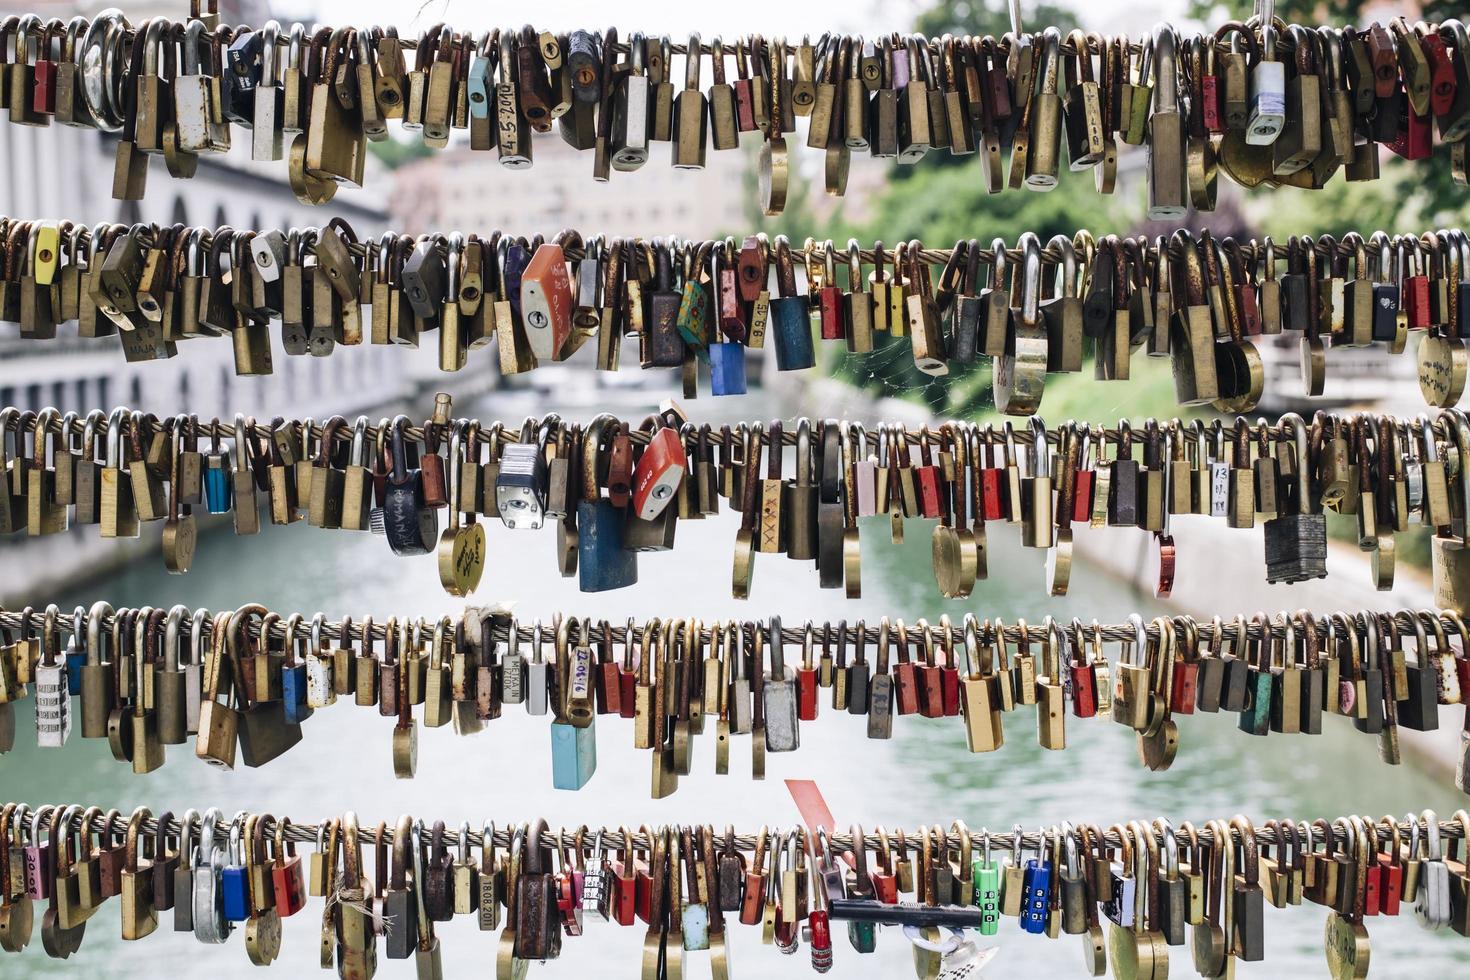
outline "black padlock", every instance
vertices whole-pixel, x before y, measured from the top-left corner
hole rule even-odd
[[[1401,299],[1400,287],[1394,273],[1388,236],[1382,232],[1376,232],[1370,240],[1370,246],[1377,246],[1376,269],[1372,286],[1372,303],[1371,336],[1373,341],[1394,344],[1398,336],[1398,321]]]
[[[1405,664],[1405,672],[1408,682],[1406,690],[1396,692],[1396,703],[1398,711],[1398,722],[1401,726],[1418,731],[1432,731],[1438,729],[1439,685],[1436,669],[1429,663],[1429,650],[1422,618],[1412,613],[1403,613],[1411,620],[1416,640],[1416,659]]]
[[[422,471],[409,465],[404,431],[408,424],[407,416],[399,415],[392,421],[390,444],[392,463],[386,484],[386,497],[383,510],[385,532],[392,550],[401,557],[425,554],[434,549],[438,535],[437,510],[425,504]]]
[[[551,860],[549,850],[542,842],[548,835],[545,818],[537,820],[526,839],[520,874],[516,882],[515,909],[515,958],[522,960],[542,960],[558,958],[561,948],[561,928],[558,920],[557,887],[554,876],[549,870]]]
[[[416,317],[428,323],[436,322],[442,308],[446,293],[446,273],[445,258],[440,246],[446,247],[441,237],[436,235],[417,243],[404,263],[400,276],[402,291]]]
[[[686,345],[677,328],[678,314],[683,295],[674,280],[673,263],[670,248],[656,238],[652,244],[656,271],[655,285],[650,297],[650,319],[642,336],[642,363],[648,367],[678,367],[684,363]]]
[[[1268,583],[1286,582],[1291,583],[1326,577],[1326,515],[1313,512],[1315,502],[1310,487],[1310,459],[1307,443],[1307,429],[1300,415],[1288,413],[1281,418],[1282,431],[1294,431],[1296,446],[1295,484],[1290,503],[1279,508],[1280,514],[1263,525]]]
[[[1092,267],[1088,289],[1083,301],[1083,317],[1084,335],[1094,340],[1100,339],[1113,326],[1115,285],[1114,280],[1115,263],[1111,253],[1111,246],[1100,242]]]
[[[428,920],[440,922],[451,921],[454,915],[454,860],[445,843],[445,826],[443,821],[434,821],[431,833],[431,849],[423,869],[423,903]]]
[[[226,51],[226,67],[220,78],[222,109],[227,119],[242,126],[253,127],[255,101],[254,92],[262,77],[264,48],[262,34],[254,31],[246,31],[235,38]]]
[[[411,860],[408,849],[421,845],[414,841],[414,830],[411,818],[403,814],[395,827],[392,849],[391,870],[383,903],[383,917],[386,923],[385,955],[390,959],[407,959],[413,956],[418,943],[418,902],[414,889],[418,883],[411,883]],[[377,843],[377,867],[383,868],[388,857],[386,839],[379,833]]]
[[[952,310],[952,324],[949,354],[950,360],[964,364],[974,363],[978,355],[980,325],[982,314],[982,302],[978,293],[980,256],[981,252],[978,240],[972,239],[963,245],[965,264]]]
[[[1133,433],[1129,422],[1125,420],[1120,423],[1120,438],[1117,457],[1110,465],[1110,491],[1107,510],[1107,522],[1109,526],[1137,526],[1139,505],[1139,463],[1132,458]]]
[[[1307,265],[1306,251],[1310,246],[1294,235],[1288,240],[1288,272],[1281,277],[1281,291],[1283,302],[1284,329],[1302,332],[1307,331],[1312,322],[1310,298],[1310,276]]]

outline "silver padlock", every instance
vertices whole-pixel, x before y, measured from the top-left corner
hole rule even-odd
[[[208,611],[202,607],[194,611],[190,625],[190,662],[180,666],[185,675],[185,707],[186,729],[190,735],[198,734],[201,706],[203,698],[202,683],[202,670],[204,655],[204,632]]]
[[[232,923],[225,918],[220,885],[221,864],[225,858],[225,851],[215,844],[215,828],[223,813],[216,808],[210,808],[205,814],[201,825],[199,845],[195,850],[191,891],[194,936],[201,942],[208,944],[223,944],[234,929]]]
[[[334,682],[332,657],[324,648],[322,632],[325,619],[324,614],[318,613],[313,619],[311,633],[311,645],[305,661],[307,685],[307,705],[313,709],[321,708],[336,702],[336,692]]]
[[[1286,85],[1284,64],[1276,58],[1276,30],[1271,25],[1271,13],[1266,13],[1263,19],[1263,56],[1252,71],[1250,113],[1245,138],[1247,144],[1260,146],[1274,144],[1286,123]],[[1274,8],[1274,0],[1267,0],[1265,6],[1268,11]]]
[[[794,672],[784,664],[781,621],[780,617],[772,616],[769,622],[770,671],[764,682],[764,702],[767,750],[771,752],[786,752],[796,750],[800,744],[797,711],[797,696]]]
[[[46,609],[42,638],[42,657],[34,672],[36,711],[37,745],[44,748],[61,748],[67,741],[71,732],[71,698],[69,688],[67,655],[59,651],[59,635],[56,621],[60,612],[54,604]],[[74,627],[68,653],[74,648],[78,630]]]
[[[583,913],[583,924],[609,921],[609,908],[610,892],[608,882],[603,835],[603,831],[599,830],[596,836],[592,860],[584,874],[581,906]]]
[[[535,715],[546,715],[549,702],[550,663],[543,658],[543,631],[539,621],[534,628],[532,644],[533,648],[533,658],[525,664],[525,701],[528,714]]]
[[[502,679],[501,677],[502,701],[508,704],[519,704],[525,700],[525,661],[519,649],[519,636],[518,623],[510,618],[507,651],[501,662]]]

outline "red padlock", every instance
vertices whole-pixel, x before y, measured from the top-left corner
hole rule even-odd
[[[95,856],[98,863],[99,893],[106,899],[121,894],[121,876],[126,864],[126,845],[123,830],[116,825],[123,819],[118,811],[114,810],[109,812],[104,828],[98,840],[99,846]],[[63,844],[58,841],[55,846],[59,847]],[[53,852],[52,860],[56,860]]]
[[[1403,895],[1403,881],[1404,867],[1400,859],[1400,850],[1401,838],[1397,822],[1390,818],[1379,822],[1390,829],[1390,851],[1380,852],[1375,855],[1380,871],[1380,912],[1385,915],[1396,916],[1400,914]]]
[[[936,718],[944,715],[942,670],[936,658],[932,632],[926,620],[920,618],[915,625],[915,630],[919,632],[923,647],[923,662],[918,668],[919,682],[919,712],[923,717]]]
[[[271,875],[275,907],[280,917],[288,917],[302,910],[306,903],[306,890],[302,865],[295,851],[294,843],[286,839],[285,832],[290,823],[289,818],[282,817],[275,822],[273,844],[274,849]]]
[[[675,499],[680,484],[687,471],[687,457],[682,440],[677,430],[664,425],[655,416],[643,422],[642,431],[654,430],[650,440],[639,457],[633,472],[633,512],[642,520],[652,520],[660,516]]]
[[[811,951],[812,969],[818,973],[830,972],[833,962],[833,954],[829,915],[826,907],[812,909],[807,920],[807,936]],[[825,898],[818,889],[818,895],[813,902],[825,903]]]
[[[836,283],[835,274],[835,254],[833,242],[829,238],[824,245],[823,272],[823,285],[817,292],[821,336],[823,340],[843,340],[847,338],[848,330],[844,292]]]
[[[54,115],[56,106],[57,82],[59,62],[51,57],[53,42],[59,45],[66,28],[62,21],[56,20],[40,35],[36,61],[33,68],[34,82],[32,101],[32,111],[37,114]]]
[[[885,830],[880,825],[875,831],[879,839],[879,860],[871,875],[871,879],[875,897],[884,904],[897,904],[899,900],[899,891],[891,845]]]
[[[613,656],[613,638],[610,624],[604,619],[602,626],[602,634],[598,646],[598,660],[595,675],[596,709],[599,714],[621,714],[622,696],[622,672],[619,664]],[[628,637],[631,642],[632,624],[630,620]]]
[[[716,303],[720,329],[729,342],[744,343],[747,333],[745,312],[738,284],[737,254],[732,239],[726,245],[715,253],[717,272],[715,279]]]
[[[658,637],[658,627],[650,625],[645,627],[638,649],[638,662],[634,662],[634,649],[631,639],[631,632],[627,635],[624,658],[619,668],[619,715],[624,718],[636,718],[636,694],[639,672],[645,660],[653,656]]]
[[[800,721],[815,721],[818,716],[818,700],[819,682],[818,673],[813,657],[814,630],[809,622],[805,629],[802,660],[796,671],[797,689],[797,716]]]
[[[559,243],[540,244],[522,275],[521,292],[522,322],[531,352],[538,362],[549,362],[559,358],[571,330],[573,301],[569,274],[563,249]]]
[[[631,833],[623,826],[622,831],[623,841],[619,859],[609,863],[612,870],[610,902],[609,902],[612,919],[624,927],[632,925],[636,916],[637,893],[635,868],[636,862]]]
[[[903,715],[916,713],[919,709],[918,674],[918,665],[909,658],[909,640],[906,626],[901,619],[894,622],[894,629],[897,634],[897,664],[894,669],[897,709],[898,714]],[[885,642],[881,628],[879,642],[881,648]],[[880,659],[883,659],[883,652],[880,648]]]
[[[921,432],[920,443],[920,453],[921,465],[917,467],[915,473],[917,480],[919,510],[920,516],[929,519],[939,519],[943,513],[941,498],[941,487],[943,476],[940,467],[934,464],[931,446],[932,437],[926,426]]]
[[[578,918],[580,910],[576,893],[575,883],[571,874],[566,872],[556,875],[557,907],[567,936],[582,936],[582,926]]]
[[[1175,652],[1175,665],[1169,689],[1169,710],[1176,714],[1195,714],[1195,703],[1200,687],[1200,631],[1195,627],[1194,620],[1186,620],[1182,629],[1183,635]]]
[[[1003,469],[994,465],[994,452],[993,429],[988,424],[982,446],[984,465],[980,472],[983,513],[985,521],[1009,519],[1005,502],[1005,475]]]
[[[636,853],[633,862],[633,874],[635,898],[635,910],[637,917],[645,923],[652,925],[654,889],[654,876],[649,863],[637,858]],[[640,829],[646,841],[653,842],[656,835],[644,824]],[[650,855],[656,864],[658,861],[658,851],[651,850]],[[662,882],[662,875],[660,875],[660,885]],[[649,848],[654,846],[651,842]]]
[[[1213,135],[1222,135],[1225,131],[1225,118],[1223,108],[1224,87],[1216,73],[1215,52],[1216,44],[1207,42],[1203,46],[1204,52],[1203,75],[1201,81],[1201,112],[1202,122],[1207,132]]]
[[[952,623],[947,615],[942,615],[940,619],[940,627],[943,632],[943,663],[940,668],[943,714],[948,717],[957,717],[961,712],[960,677],[955,649]]]
[[[1400,236],[1395,242],[1398,259],[1398,268],[1401,279],[1401,303],[1410,329],[1427,329],[1431,321],[1428,278],[1422,267],[1418,240],[1410,236]],[[1413,250],[1411,264],[1406,250]]]
[[[748,303],[754,303],[767,288],[769,273],[768,269],[769,247],[764,237],[751,235],[745,238],[738,254],[736,267],[739,285],[739,292],[741,299]]]
[[[1415,112],[1406,99],[1403,103],[1404,112],[1400,116],[1397,132],[1394,138],[1386,143],[1389,149],[1398,155],[1408,160],[1414,161],[1428,158],[1432,151],[1432,139],[1431,120],[1429,114],[1421,115]]]
[[[766,865],[768,845],[768,836],[765,826],[758,833],[752,860],[745,873],[745,881],[739,917],[741,923],[747,925],[755,925],[762,922],[767,885],[766,878]],[[771,861],[775,861],[778,848],[771,851]]]
[[[1073,618],[1069,635],[1070,651],[1068,669],[1071,684],[1073,713],[1077,717],[1094,717],[1097,713],[1097,686],[1094,666],[1089,660],[1082,643],[1082,624],[1080,619]]]
[[[609,451],[606,484],[609,500],[615,507],[626,508],[630,501],[633,475],[633,451],[627,423],[622,421],[613,437]]]
[[[1440,33],[1431,30],[1419,34],[1419,41],[1430,69],[1430,112],[1436,116],[1442,116],[1449,112],[1454,104],[1458,88],[1455,70],[1446,44]],[[1460,51],[1460,57],[1467,57],[1467,52]]]
[[[1228,270],[1232,282],[1242,334],[1246,336],[1259,336],[1263,328],[1260,312],[1258,286],[1247,273],[1249,267],[1245,261],[1239,245],[1235,240],[1227,238],[1223,246]]]
[[[1365,876],[1365,885],[1362,900],[1363,904],[1362,915],[1367,916],[1375,916],[1380,914],[1382,893],[1382,867],[1375,862],[1371,864]]]

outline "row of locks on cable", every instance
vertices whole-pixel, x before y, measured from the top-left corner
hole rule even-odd
[[[438,396],[434,416],[418,428],[402,415],[370,425],[367,417],[257,421],[237,414],[233,425],[183,414],[167,419],[120,407],[107,416],[0,408],[0,534],[49,535],[92,524],[103,538],[136,538],[146,523],[160,523],[165,564],[175,574],[189,570],[199,537],[195,509],[231,519],[236,535],[258,534],[262,521],[377,533],[399,557],[435,554],[441,584],[451,595],[468,595],[478,586],[489,558],[488,520],[516,533],[556,525],[555,557],[560,573],[591,593],[635,586],[640,556],[674,549],[679,524],[733,509],[739,516],[730,577],[734,597],[749,597],[758,553],[812,563],[820,586],[861,597],[863,518],[888,516],[890,541],[902,544],[909,518],[929,521],[934,578],[942,597],[964,599],[989,575],[989,525],[1018,526],[1022,545],[1045,553],[1048,591],[1059,596],[1069,589],[1075,528],[1130,527],[1152,535],[1156,594],[1171,594],[1179,558],[1171,521],[1206,516],[1237,530],[1263,525],[1267,582],[1297,582],[1326,576],[1328,512],[1356,518],[1356,544],[1372,556],[1371,576],[1380,591],[1393,587],[1397,535],[1417,525],[1431,529],[1436,600],[1442,607],[1465,611],[1470,595],[1465,523],[1470,511],[1470,423],[1458,408],[1416,418],[1283,415],[1281,422],[1148,420],[1109,427],[1071,422],[1051,429],[1035,415],[1024,428],[949,421],[918,427],[808,419],[694,426],[672,400],[637,424],[602,412],[583,425],[549,415],[517,425],[450,418],[450,396]],[[787,469],[787,446],[794,444],[794,469]]]
[[[458,131],[509,169],[531,168],[535,138],[556,128],[568,146],[591,153],[595,180],[643,167],[663,142],[674,169],[703,170],[709,149],[736,150],[744,133],[760,134],[760,202],[768,215],[784,210],[796,159],[796,119],[806,117],[806,146],[823,154],[825,190],[842,195],[853,152],[913,165],[932,150],[978,156],[986,189],[1053,190],[1064,172],[1093,172],[1098,192],[1114,192],[1121,146],[1147,147],[1148,216],[1162,220],[1214,209],[1219,171],[1241,184],[1321,188],[1341,171],[1349,181],[1378,178],[1381,145],[1409,161],[1430,158],[1435,136],[1450,146],[1454,178],[1465,183],[1470,125],[1470,39],[1460,21],[1412,25],[1402,16],[1361,29],[1282,24],[1268,1],[1249,22],[1228,21],[1215,32],[1190,33],[1164,23],[1142,36],[1023,31],[1017,9],[1004,37],[821,34],[816,40],[747,34],[731,42],[617,32],[496,29],[477,35],[439,23],[413,39],[376,27],[221,27],[214,17],[179,22],[160,17],[133,24],[117,9],[65,22],[28,13],[0,22],[0,47],[12,51],[0,90],[12,124],[90,126],[118,136],[112,196],[141,200],[151,157],[161,156],[173,178],[193,177],[200,155],[229,151],[236,127],[248,131],[253,160],[286,162],[291,188],[304,204],[325,204],[340,186],[362,186],[369,140],[387,140],[391,119],[432,147],[447,147]],[[712,76],[707,89],[701,79],[707,54]]]
[[[1462,849],[1470,831],[1470,813],[1460,809],[1448,823],[1427,810],[1418,815],[1265,820],[1259,827],[1245,815],[1200,822],[1137,819],[1108,826],[1066,822],[1032,831],[972,832],[961,819],[907,831],[760,828],[754,835],[702,825],[551,829],[544,818],[522,824],[449,827],[408,815],[367,828],[353,811],[309,825],[267,813],[186,810],[181,818],[139,807],[130,814],[81,804],[31,806],[11,802],[0,809],[0,947],[15,954],[31,943],[39,906],[41,943],[48,956],[64,960],[79,949],[98,911],[120,896],[122,940],[136,941],[170,928],[208,945],[228,944],[237,929],[253,965],[272,965],[282,952],[282,919],[305,912],[309,898],[323,898],[319,965],[346,980],[371,980],[383,959],[415,961],[419,978],[444,974],[437,925],[466,917],[496,937],[495,977],[512,980],[576,947],[575,939],[613,924],[643,930],[641,977],[682,977],[688,953],[706,953],[715,978],[733,976],[727,927],[758,927],[764,944],[792,956],[806,943],[815,972],[830,971],[845,922],[847,945],[858,955],[876,952],[880,925],[901,927],[920,980],[960,975],[988,961],[975,939],[1000,935],[1003,920],[1036,937],[1081,939],[1085,975],[1164,980],[1172,947],[1189,946],[1194,970],[1206,978],[1232,977],[1236,964],[1265,960],[1265,911],[1310,903],[1327,909],[1324,955],[1333,980],[1366,978],[1372,953],[1367,924],[1411,913],[1423,928],[1470,935],[1470,875]],[[297,843],[315,847],[303,859]]]
[[[1005,414],[1028,415],[1040,407],[1048,374],[1081,372],[1090,357],[1096,380],[1127,381],[1134,352],[1170,360],[1178,403],[1250,412],[1263,396],[1266,374],[1256,344],[1295,337],[1301,348],[1305,395],[1323,394],[1329,348],[1367,348],[1400,355],[1414,335],[1422,394],[1435,407],[1454,406],[1464,393],[1470,325],[1470,239],[1459,228],[1409,235],[1291,236],[1285,243],[1179,232],[1154,238],[1058,234],[1045,244],[1031,232],[1016,241],[968,239],[938,251],[912,240],[892,248],[807,239],[799,250],[783,236],[697,241],[590,237],[566,229],[553,239],[450,233],[363,240],[338,217],[322,228],[260,230],[0,220],[0,320],[16,324],[23,339],[54,340],[59,324],[75,321],[80,338],[116,337],[128,362],[173,358],[182,340],[229,337],[237,375],[271,374],[276,348],[290,356],[327,356],[339,345],[425,345],[437,342],[441,371],[463,371],[472,352],[487,348],[503,376],[570,359],[594,338],[596,369],[617,371],[625,338],[636,337],[641,368],[681,368],[686,398],[696,394],[703,371],[715,396],[747,392],[747,351],[771,348],[778,371],[812,369],[825,340],[858,355],[907,341],[917,370],[936,377],[991,359],[994,403]]]
[[[729,774],[733,737],[750,736],[752,778],[764,779],[767,754],[798,750],[802,723],[817,723],[824,700],[834,716],[859,716],[867,738],[891,739],[895,715],[960,719],[973,754],[1002,748],[1007,718],[1034,710],[1037,741],[1048,751],[1067,748],[1067,719],[1110,718],[1135,732],[1139,759],[1152,772],[1170,768],[1180,745],[1180,716],[1232,712],[1245,734],[1322,734],[1324,713],[1349,717],[1358,731],[1376,736],[1384,763],[1400,763],[1399,730],[1436,731],[1441,708],[1461,705],[1470,686],[1470,633],[1456,612],[1283,614],[1200,621],[1184,616],[1099,624],[962,619],[824,623],[784,630],[778,616],[763,623],[672,618],[618,626],[577,616],[527,624],[501,612],[468,611],[460,618],[325,621],[325,616],[280,615],[254,604],[218,614],[177,606],[116,609],[102,601],[67,618],[56,606],[4,615],[6,645],[0,651],[0,752],[15,742],[13,705],[35,692],[37,744],[60,749],[72,734],[75,697],[81,738],[107,738],[113,757],[142,775],[164,765],[166,746],[193,743],[195,756],[222,769],[263,766],[298,744],[314,711],[347,702],[394,720],[391,757],[398,778],[415,776],[419,724],[474,736],[512,705],[550,721],[552,786],[580,790],[597,771],[599,716],[631,720],[633,748],[651,751],[651,796],[667,798],[692,771],[695,741],[713,721],[716,774]],[[1458,735],[1456,785],[1470,793],[1470,721],[1467,716]],[[1104,642],[1119,644],[1111,661]]]

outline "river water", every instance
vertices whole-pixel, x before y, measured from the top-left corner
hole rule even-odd
[[[633,750],[627,722],[599,717],[599,769],[583,792],[552,790],[546,718],[529,718],[512,706],[481,735],[461,740],[449,727],[420,731],[418,778],[399,782],[391,769],[391,722],[344,699],[309,720],[302,744],[263,770],[220,773],[193,758],[190,746],[170,747],[170,764],[141,779],[113,761],[103,742],[74,738],[63,751],[42,753],[33,746],[29,701],[18,713],[18,749],[0,761],[0,797],[34,803],[62,800],[180,812],[190,806],[266,810],[304,821],[354,808],[367,826],[407,812],[475,825],[545,817],[554,825],[680,822],[790,825],[798,818],[782,779],[817,779],[840,825],[855,820],[891,828],[964,818],[971,828],[1083,821],[1101,824],[1165,815],[1175,822],[1246,813],[1256,820],[1437,809],[1442,817],[1466,802],[1446,780],[1378,763],[1375,741],[1329,715],[1323,736],[1253,738],[1237,732],[1233,717],[1202,715],[1181,719],[1182,745],[1170,771],[1150,774],[1137,762],[1132,734],[1111,722],[1069,720],[1066,753],[1039,749],[1027,713],[1008,715],[1005,747],[995,754],[970,755],[956,719],[898,718],[892,741],[867,741],[863,719],[830,711],[803,727],[799,752],[769,756],[766,781],[750,780],[748,740],[736,737],[728,777],[714,776],[713,725],[696,745],[694,770],[671,799],[648,799],[649,756]],[[863,601],[819,589],[811,566],[759,555],[750,601],[729,596],[730,553],[737,519],[728,511],[715,519],[681,524],[676,551],[640,558],[640,584],[625,591],[583,596],[556,574],[550,530],[538,536],[489,525],[489,562],[475,603],[514,599],[518,615],[548,617],[556,611],[616,618],[694,614],[706,619],[781,614],[787,626],[805,619],[964,616],[1118,620],[1132,608],[1148,615],[1163,607],[1093,567],[1074,569],[1071,596],[1048,601],[1042,588],[1042,555],[1019,547],[1017,535],[996,527],[991,534],[991,578],[965,603],[940,600],[931,583],[928,524],[912,520],[902,546],[890,546],[886,517],[864,521]],[[147,561],[65,597],[63,608],[104,598],[116,605],[182,604],[219,609],[257,600],[277,610],[339,615],[457,615],[463,604],[438,588],[434,559],[396,560],[378,536],[314,530],[302,523],[237,543],[227,531],[203,536],[193,571],[182,579],[166,575],[161,562]],[[89,924],[86,945],[65,965],[44,956],[37,938],[22,957],[0,957],[0,976],[54,976],[76,969],[96,977],[166,976],[257,977],[238,935],[223,949],[205,949],[164,926],[144,943],[120,942],[115,904]],[[1470,965],[1470,943],[1450,933],[1428,934],[1408,916],[1370,919],[1374,977],[1463,976]],[[1266,962],[1238,965],[1242,977],[1325,976],[1321,939],[1326,910],[1309,905],[1266,912]],[[628,977],[636,968],[644,930],[602,925],[565,944],[562,961],[534,971],[567,977]],[[1083,976],[1076,936],[1050,943],[1005,922],[988,975],[1011,977]],[[440,926],[447,976],[485,976],[493,970],[494,943],[467,920]],[[896,931],[884,932],[877,956],[857,956],[837,930],[836,975],[885,978],[909,975],[909,946]],[[746,976],[805,976],[809,954],[787,958],[759,945],[758,929],[732,928],[733,964]],[[320,906],[286,921],[279,974],[314,976]],[[764,396],[753,394],[718,407],[746,419],[775,414]],[[522,406],[495,399],[472,408],[480,418],[520,418]],[[1175,976],[1192,975],[1188,946],[1172,950]],[[412,966],[380,959],[380,976],[409,976]],[[689,975],[707,976],[706,957],[689,953]],[[709,418],[710,402],[699,402],[695,418]]]

